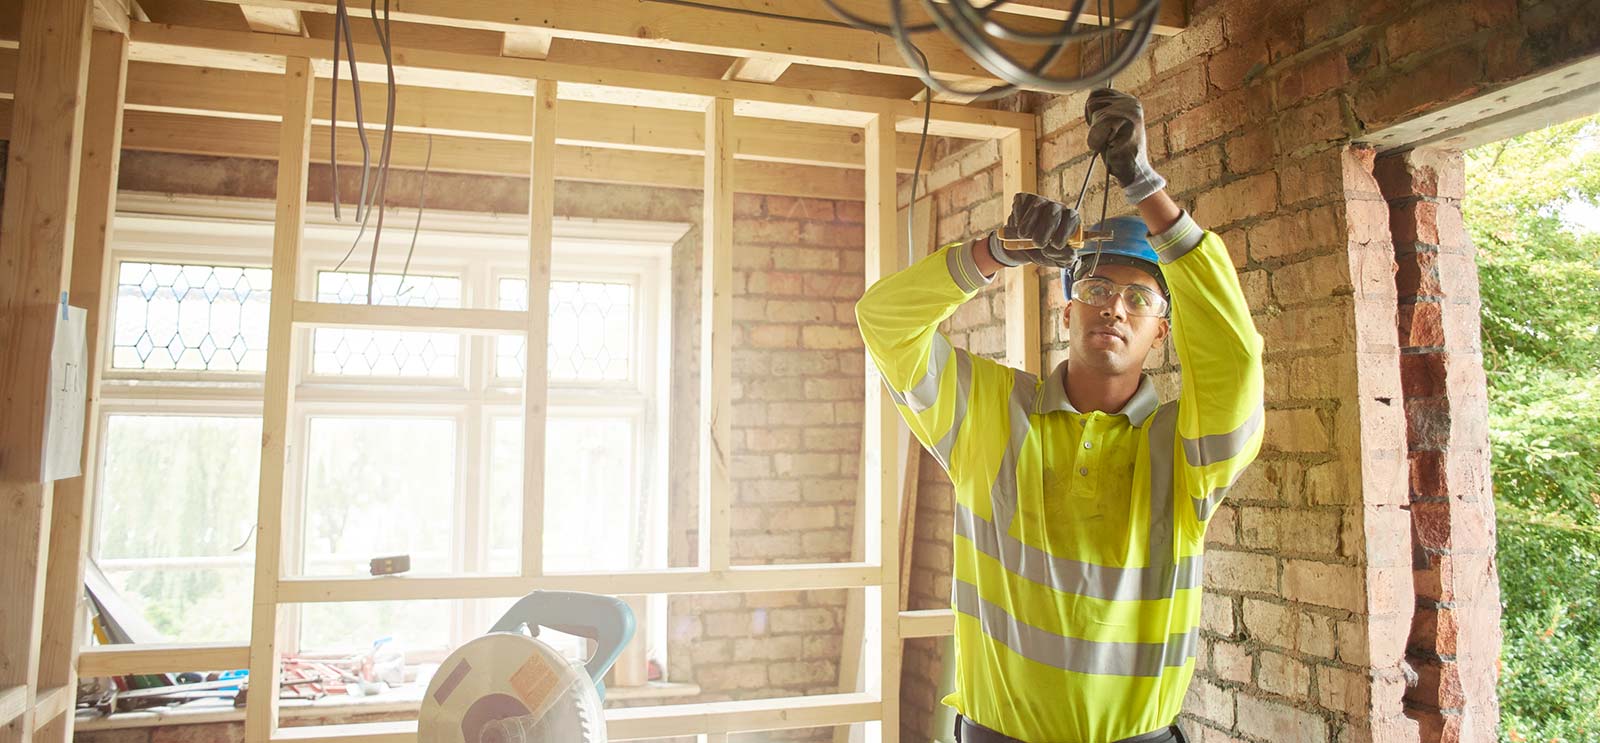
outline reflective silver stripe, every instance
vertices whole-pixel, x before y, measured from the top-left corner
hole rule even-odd
[[[1198,521],[1207,521],[1217,505],[1225,496],[1243,474],[1244,470],[1240,469],[1233,477],[1227,485],[1215,489],[1205,498],[1191,498]]]
[[[937,400],[940,378],[952,353],[952,346],[942,334],[935,333],[930,346],[925,373],[904,395],[906,405],[914,412],[919,413],[933,406]]]
[[[985,634],[1025,658],[1055,668],[1085,674],[1150,677],[1160,677],[1165,667],[1183,666],[1196,652],[1198,628],[1169,636],[1164,643],[1099,642],[1063,636],[1019,621],[999,606],[980,597],[974,585],[957,579],[954,586],[956,612],[976,618]]]
[[[1008,531],[1017,507],[1016,469],[1021,450],[1031,427],[1029,416],[1038,378],[1031,374],[1013,369],[1013,385],[1008,409],[1010,434],[1008,444],[991,490],[991,499],[994,522],[1002,533]]]
[[[1148,550],[1146,564],[1152,566],[1175,566],[1173,515],[1174,487],[1174,442],[1176,435],[1177,403],[1160,405],[1152,416],[1148,431],[1149,471],[1150,475]]]
[[[1204,233],[1188,213],[1184,211],[1177,222],[1165,232],[1151,239],[1161,263],[1166,264],[1176,261],[1198,246],[1204,237]]]
[[[949,272],[954,282],[963,293],[970,294],[989,284],[992,279],[985,279],[973,259],[967,243],[957,243],[946,250],[946,259]]]
[[[932,452],[943,468],[948,472],[951,453],[967,412],[972,372],[970,356],[964,351],[956,351],[957,389],[954,409],[950,426],[944,435],[936,444]]]
[[[1264,419],[1264,410],[1258,407],[1244,423],[1231,432],[1204,436],[1196,439],[1182,438],[1186,459],[1191,465],[1199,467],[1230,459],[1241,453],[1248,441],[1260,428]]]
[[[1105,566],[1052,555],[1039,548],[1024,543],[973,513],[968,507],[957,503],[955,513],[955,534],[971,541],[978,551],[996,560],[1008,571],[1031,582],[1073,595],[1104,600],[1156,600],[1170,597],[1172,590],[1196,588],[1201,584],[1202,558],[1198,556],[1182,557],[1175,566],[1161,564],[1146,568]]]

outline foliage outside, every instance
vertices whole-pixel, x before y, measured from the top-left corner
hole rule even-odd
[[[1484,361],[1488,375],[1492,477],[1496,501],[1504,638],[1500,684],[1501,740],[1508,743],[1600,741],[1600,598],[1600,391],[1600,229],[1600,117],[1591,117],[1531,133],[1466,152],[1467,189],[1463,208],[1466,225],[1478,249]],[[1593,213],[1586,227],[1572,217]]]

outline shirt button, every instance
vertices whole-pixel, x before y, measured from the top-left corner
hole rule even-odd
[[[1092,443],[1090,442],[1084,442],[1083,444],[1083,448],[1087,450],[1088,449],[1092,449]]]
[[[1087,476],[1089,470],[1085,467],[1081,467],[1079,471],[1080,476]]]

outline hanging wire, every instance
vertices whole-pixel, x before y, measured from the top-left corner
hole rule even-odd
[[[911,184],[911,197],[907,211],[907,266],[916,262],[915,217],[921,166],[929,129],[933,91],[924,85],[924,112],[916,159],[914,165]],[[926,66],[926,57],[913,45],[913,49],[921,57]]]
[[[367,304],[371,306],[375,280],[376,266],[385,214],[385,200],[394,136],[394,123],[396,103],[396,82],[389,34],[390,22],[390,0],[384,0],[383,15],[380,23],[377,8],[377,0],[371,0],[370,11],[376,34],[385,57],[388,87],[386,114],[377,185],[374,189],[374,199],[378,213],[378,218],[373,237],[373,246],[369,256],[369,264],[367,288]]]
[[[350,26],[346,0],[337,0],[333,38],[331,116],[333,124],[330,128],[330,163],[332,171],[332,191],[334,218],[342,222],[337,150],[338,124],[339,119],[337,113],[340,52],[340,42],[342,36],[348,58],[357,134],[362,148],[362,164],[357,211],[353,219],[363,222],[371,164],[371,149],[367,138],[359,77]]]
[[[1093,87],[1111,79],[1137,57],[1148,44],[1160,5],[1159,0],[1139,0],[1138,6],[1120,21],[1113,15],[1096,12],[1097,24],[1081,23],[1087,0],[1075,0],[1059,26],[1052,32],[1043,33],[1021,29],[1002,20],[994,11],[1010,1],[996,0],[980,7],[967,0],[921,0],[921,7],[932,23],[906,23],[905,0],[886,0],[889,17],[887,24],[869,20],[842,8],[836,0],[822,0],[832,12],[851,27],[891,36],[910,69],[933,91],[978,100],[993,100],[1024,89],[1063,92]],[[925,57],[911,44],[910,35],[937,30],[951,37],[973,61],[1004,82],[984,89],[960,89],[933,76]],[[1070,75],[1051,76],[1048,70],[1059,60],[1069,43],[1076,41],[1099,41],[1105,50],[1096,67]],[[999,40],[1046,48],[1033,63],[1025,64],[999,47]],[[1118,43],[1118,23],[1127,25],[1125,38]],[[654,0],[686,4],[689,0]]]
[[[340,271],[360,244],[366,232],[372,214],[375,210],[379,216],[373,234],[367,275],[366,304],[372,305],[377,262],[386,210],[386,192],[395,136],[397,86],[393,56],[390,0],[385,0],[380,17],[376,0],[371,0],[369,11],[377,40],[384,56],[387,89],[386,112],[376,178],[370,177],[371,159],[364,118],[354,44],[345,0],[336,0],[333,102],[336,107],[338,98],[337,79],[341,37],[348,57],[352,83],[352,94],[356,109],[356,125],[363,151],[363,165],[356,219],[359,223],[358,231],[349,248],[333,270]],[[433,144],[432,135],[427,134],[427,149],[421,181],[417,216],[396,294],[397,302],[409,289],[405,285],[416,246],[425,205],[425,189],[431,166]],[[339,209],[336,139],[335,133],[333,156],[334,203],[335,219],[339,220]],[[332,112],[336,131],[338,119],[335,107]]]
[[[414,254],[425,204],[427,179],[431,166],[431,160],[433,145],[432,133],[426,135],[427,146],[424,166],[421,176],[418,192],[418,206],[415,224],[412,237],[400,278],[397,294],[397,301],[405,296],[414,287],[406,287],[405,284],[411,262]]]

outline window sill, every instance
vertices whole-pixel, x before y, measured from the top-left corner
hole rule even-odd
[[[342,717],[353,715],[393,715],[394,719],[414,719],[420,708],[420,700],[425,688],[412,686],[369,697],[330,696],[317,700],[282,700],[281,715],[285,721],[305,720],[307,724],[334,724]],[[93,731],[162,726],[236,722],[244,719],[244,710],[233,707],[231,700],[204,700],[175,707],[162,707],[105,715],[80,710],[74,724],[75,731]],[[607,701],[631,702],[695,696],[702,692],[697,684],[653,682],[643,686],[607,688]]]

